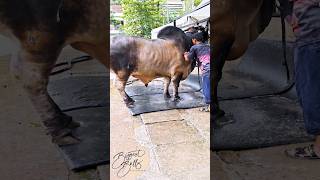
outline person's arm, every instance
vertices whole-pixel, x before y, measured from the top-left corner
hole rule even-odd
[[[191,61],[193,61],[197,58],[196,53],[196,49],[194,47],[196,46],[193,46],[193,48],[192,46],[188,55],[188,59]]]
[[[185,61],[190,61],[190,59],[188,59],[189,52],[184,52],[184,57]]]

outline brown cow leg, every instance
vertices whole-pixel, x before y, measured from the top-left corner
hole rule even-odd
[[[129,97],[125,91],[125,87],[128,79],[129,77],[129,72],[128,74],[127,70],[116,71],[117,77],[117,81],[116,86],[120,93],[120,94],[122,97],[126,105],[129,107],[134,105],[134,100],[130,97]]]
[[[51,55],[38,53],[30,53],[26,50],[22,50],[16,57],[16,63],[12,63],[17,65],[14,69],[20,66],[15,73],[19,72],[21,81],[22,79],[23,86],[35,108],[39,113],[42,120],[47,129],[48,133],[52,136],[52,141],[59,145],[65,145],[79,143],[79,140],[71,136],[71,130],[68,126],[70,125],[75,126],[80,124],[72,123],[72,118],[62,113],[58,106],[54,102],[49,95],[47,91],[48,78],[51,70],[55,61],[57,57],[58,53]]]
[[[181,99],[178,93],[178,90],[180,82],[182,78],[182,74],[177,74],[179,75],[174,75],[172,79],[172,80],[174,87],[174,91],[173,95],[174,97],[174,101],[179,101]]]
[[[171,83],[171,78],[167,77],[165,77],[164,80],[164,93],[163,91],[164,98],[169,98],[167,99],[171,98],[169,91],[170,81]]]

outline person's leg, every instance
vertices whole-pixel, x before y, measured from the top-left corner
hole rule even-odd
[[[202,84],[203,92],[205,99],[204,99],[206,104],[208,104],[209,105],[211,101],[211,97],[210,84],[210,73],[206,73],[202,75],[202,79],[203,83]]]
[[[202,91],[204,96],[204,100],[207,105],[207,107],[201,108],[200,107],[200,111],[210,111],[211,94],[210,87],[210,73],[206,73],[202,74]]]
[[[320,41],[301,46],[297,46],[295,50],[295,61],[296,83],[296,88],[300,103],[302,107],[306,130],[307,130],[308,134],[315,135],[316,139],[313,145],[309,147],[299,148],[289,154],[298,157],[305,157],[309,158],[310,155],[317,156],[320,158],[320,108],[320,82],[319,84],[320,76]]]

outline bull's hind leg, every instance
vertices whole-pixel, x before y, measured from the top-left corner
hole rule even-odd
[[[223,67],[225,63],[227,57],[229,53],[230,49],[232,45],[232,41],[223,41],[220,43],[215,42],[214,47],[215,47],[213,53],[213,62],[211,63],[212,68],[213,76],[210,76],[214,79],[212,80],[213,92],[213,106],[211,111],[213,114],[213,119],[216,119],[220,117],[224,116],[225,112],[224,111],[220,109],[219,105],[217,92],[218,86],[218,84],[222,77],[222,73]]]
[[[178,101],[182,98],[180,98],[178,90],[180,82],[182,78],[182,74],[177,74],[173,76],[172,80],[174,87],[174,91],[173,95],[174,97],[174,101]]]
[[[165,77],[164,80],[164,93],[163,91],[164,98],[171,98],[169,91],[170,81],[171,83],[171,78],[167,77]]]
[[[79,126],[79,124],[72,122],[72,118],[62,113],[58,106],[54,102],[49,95],[47,91],[47,87],[48,83],[49,75],[53,67],[57,57],[60,51],[60,48],[55,48],[50,46],[45,48],[37,44],[42,48],[31,46],[25,45],[23,49],[15,57],[15,59],[13,59],[15,67],[13,67],[15,74],[22,82],[23,86],[27,93],[33,105],[40,115],[43,122],[46,127],[48,132],[52,137],[53,142],[59,145],[65,145],[78,143],[80,141],[75,138],[71,136],[71,128]],[[36,50],[35,48],[40,48]]]

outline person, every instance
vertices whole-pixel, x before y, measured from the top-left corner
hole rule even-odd
[[[289,149],[285,151],[288,156],[296,158],[313,159],[320,159],[320,0],[291,0],[291,2],[293,7],[291,16],[288,16],[293,26],[293,30],[296,38],[294,54],[295,68],[295,77],[297,94],[303,111],[303,116],[307,133],[316,137],[314,143],[307,146],[294,148],[295,149]]]
[[[198,33],[193,34],[192,38],[192,42],[193,46],[191,48],[189,52],[185,52],[184,56],[186,60],[190,61],[194,61],[198,60],[200,64],[201,73],[202,81],[202,91],[204,96],[204,100],[206,104],[206,106],[202,108],[200,108],[200,111],[210,112],[210,61],[210,46],[207,44],[203,43],[203,33],[200,32]]]
[[[186,36],[192,35],[196,33],[197,33],[197,29],[193,26],[191,27],[189,27],[185,33],[188,35]]]

